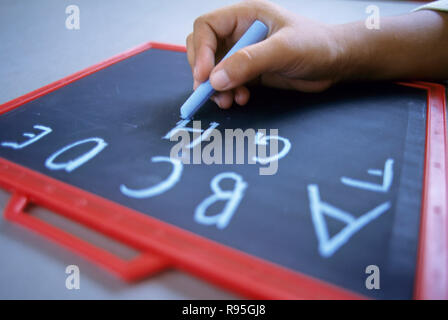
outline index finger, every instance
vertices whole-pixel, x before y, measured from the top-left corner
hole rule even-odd
[[[220,41],[229,42],[233,43],[236,38],[237,40],[257,17],[257,10],[251,9],[245,4],[239,4],[226,7],[204,15],[196,19],[194,25],[193,38],[194,54],[195,58],[194,65],[194,77],[197,81],[202,82],[208,78],[215,65],[216,52]]]

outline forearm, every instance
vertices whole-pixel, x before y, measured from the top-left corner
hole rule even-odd
[[[401,16],[382,18],[379,30],[370,30],[365,27],[364,22],[356,22],[334,27],[335,37],[340,47],[337,65],[341,68],[338,72],[341,76],[341,80],[360,80],[411,79],[444,80],[448,78],[448,13],[443,13],[430,10],[423,10]]]

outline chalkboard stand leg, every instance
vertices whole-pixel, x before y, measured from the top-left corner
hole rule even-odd
[[[64,246],[86,258],[94,263],[103,267],[116,274],[120,277],[129,282],[133,282],[157,273],[168,268],[169,264],[165,259],[157,257],[149,253],[142,253],[136,257],[130,260],[122,259],[107,251],[81,239],[46,222],[33,216],[26,212],[26,208],[32,203],[27,197],[16,192],[14,192],[5,209],[4,215],[7,220],[14,222],[34,231],[39,234]]]

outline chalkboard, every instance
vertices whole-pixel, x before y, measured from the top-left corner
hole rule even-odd
[[[380,298],[412,298],[415,279],[422,191],[426,118],[426,91],[391,83],[370,83],[335,87],[323,93],[311,94],[265,88],[253,88],[251,102],[246,106],[222,110],[209,101],[195,116],[205,130],[213,126],[224,134],[225,129],[266,129],[265,142],[272,143],[277,140],[279,150],[287,151],[278,161],[278,171],[272,175],[260,175],[259,169],[268,165],[261,162],[253,164],[184,164],[175,176],[172,163],[166,160],[176,142],[165,138],[177,126],[192,127],[192,123],[179,124],[179,108],[192,91],[192,79],[185,53],[153,49],[135,55],[45,95],[0,116],[0,156],[11,161],[225,245],[298,272],[306,274],[369,297]],[[239,182],[239,198],[231,215],[221,224],[196,218],[198,207],[202,204],[206,218],[220,214],[228,203],[227,199],[215,201],[211,187],[213,178],[222,190],[233,191]],[[369,264],[377,266],[381,272],[381,290],[366,289],[366,268]],[[167,181],[167,177],[173,177],[168,187],[149,193],[136,195],[132,190],[141,190]],[[93,151],[82,165],[59,165]],[[270,129],[278,129],[278,136],[266,140]],[[247,146],[255,141],[245,141]]]

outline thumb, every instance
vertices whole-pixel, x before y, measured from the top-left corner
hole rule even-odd
[[[276,69],[280,58],[281,52],[280,46],[277,46],[273,38],[268,38],[268,39],[241,49],[234,53],[233,55],[222,61],[212,70],[210,77],[210,81],[213,88],[218,91],[230,90],[239,86],[253,79],[266,72],[273,71]]]

